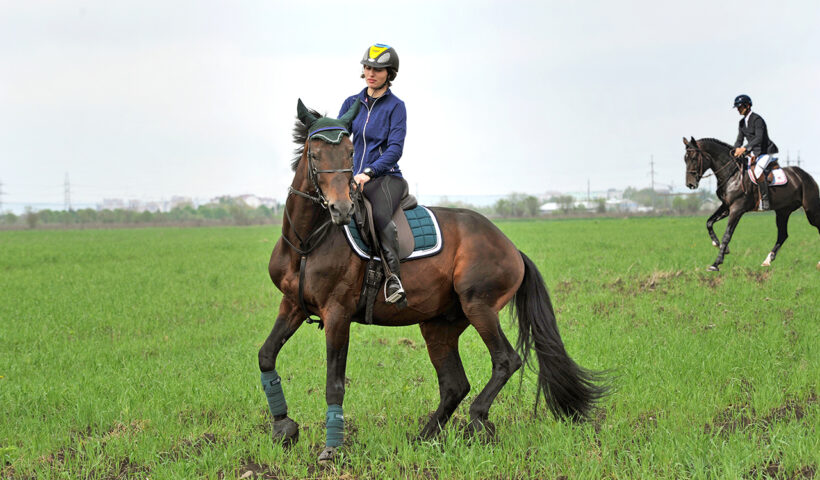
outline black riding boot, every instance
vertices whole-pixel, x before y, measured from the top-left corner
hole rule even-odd
[[[758,184],[761,198],[760,210],[769,210],[770,208],[768,190],[767,179],[767,175],[765,172],[761,179],[758,180]]]
[[[400,280],[399,244],[397,228],[394,222],[390,221],[379,233],[383,255],[391,274],[385,281],[385,298],[388,303],[397,304],[400,308],[406,305],[406,295]]]

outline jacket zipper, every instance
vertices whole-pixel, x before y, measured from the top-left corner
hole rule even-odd
[[[364,167],[364,161],[367,149],[366,142],[365,131],[366,133],[366,128],[368,124],[371,111],[376,102],[381,97],[375,98],[372,105],[368,107],[365,101],[365,105],[368,111],[366,119],[365,124],[362,131],[363,151],[359,169],[355,174],[360,174]]]

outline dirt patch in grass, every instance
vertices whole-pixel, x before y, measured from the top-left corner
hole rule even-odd
[[[590,418],[590,423],[593,427],[596,434],[600,434],[607,417],[607,412],[605,408],[596,408],[593,415]]]
[[[633,424],[633,432],[644,431],[649,430],[653,430],[657,427],[659,414],[654,411],[648,411],[641,413]]]
[[[728,435],[736,431],[741,431],[754,424],[766,429],[774,423],[793,420],[802,421],[808,408],[818,402],[817,392],[812,392],[806,399],[800,400],[793,398],[787,398],[783,404],[773,408],[764,415],[757,415],[753,407],[746,403],[735,405],[730,405],[716,415],[711,422],[707,422],[704,426],[704,433],[712,435]]]
[[[217,441],[216,436],[211,433],[205,433],[195,439],[185,439],[174,445],[170,451],[166,452],[161,452],[157,455],[164,461],[177,461],[184,458],[199,456],[208,447]]]
[[[618,276],[614,281],[602,284],[602,288],[610,290],[621,295],[628,294],[635,296],[641,293],[660,291],[665,293],[667,290],[660,288],[670,283],[670,281],[685,275],[684,271],[680,270],[678,271],[655,271],[646,277],[639,277],[631,279],[624,279]]]
[[[728,435],[736,431],[744,429],[752,424],[752,419],[754,416],[754,410],[747,404],[736,405],[730,404],[713,418],[711,422],[707,422],[704,427],[704,433],[712,435]]]
[[[763,284],[768,281],[772,274],[772,270],[766,270],[757,269],[753,270],[746,270],[747,277],[759,284]]]
[[[419,348],[418,344],[414,341],[412,339],[406,338],[401,338],[397,340],[397,345],[405,346],[411,348],[411,349],[415,349]]]
[[[779,459],[772,460],[755,466],[746,474],[745,478],[755,479],[760,478],[785,479],[792,480],[814,479],[816,471],[816,466],[803,466],[798,468],[791,472],[787,473],[784,468],[780,463]]]
[[[556,294],[560,295],[564,295],[570,293],[574,289],[574,285],[572,281],[564,280],[559,282],[555,285],[554,290]]]
[[[698,279],[701,284],[713,290],[720,286],[723,283],[724,277],[722,276],[699,274]]]
[[[680,270],[675,272],[659,271],[654,271],[641,285],[642,290],[647,291],[653,291],[663,284],[668,282],[671,279],[675,279],[684,275],[684,271]]]
[[[279,468],[270,466],[266,464],[262,464],[249,460],[245,460],[242,464],[234,470],[233,478],[244,479],[279,479],[290,478],[283,474]],[[226,478],[223,472],[219,472],[218,478],[222,479]]]
[[[437,471],[431,468],[419,465],[414,463],[414,464],[408,467],[402,465],[398,466],[403,478],[415,478],[431,480],[439,480],[439,475]]]
[[[125,458],[110,466],[100,477],[106,480],[121,479],[129,479],[134,478],[147,477],[150,470],[147,466],[138,464],[131,461],[130,458]],[[96,475],[91,475],[89,476],[93,477]]]

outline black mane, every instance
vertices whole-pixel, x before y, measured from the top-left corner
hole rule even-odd
[[[698,140],[700,142],[706,141],[707,142],[714,143],[718,144],[718,145],[726,148],[727,150],[732,148],[732,146],[718,139],[714,138],[703,138]]]
[[[294,151],[295,157],[292,162],[291,167],[295,173],[302,155],[304,152],[304,147],[308,137],[308,127],[297,118],[293,130],[293,136],[294,142],[299,146]],[[321,118],[323,116],[313,109],[309,109],[311,115],[317,118]]]

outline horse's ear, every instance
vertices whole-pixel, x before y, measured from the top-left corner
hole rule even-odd
[[[691,145],[696,148],[700,146],[697,143],[696,139],[692,136],[690,141],[690,145]]]
[[[311,114],[307,107],[303,103],[300,98],[298,99],[297,106],[297,116],[302,123],[307,127],[308,127],[318,119],[315,116]]]
[[[684,137],[682,137],[682,138],[684,145],[688,147],[689,145],[689,141]]]
[[[350,107],[338,120],[342,121],[347,126],[349,131],[351,129],[352,121],[356,116],[358,112],[360,107],[360,103],[358,99],[355,99],[353,103]]]

